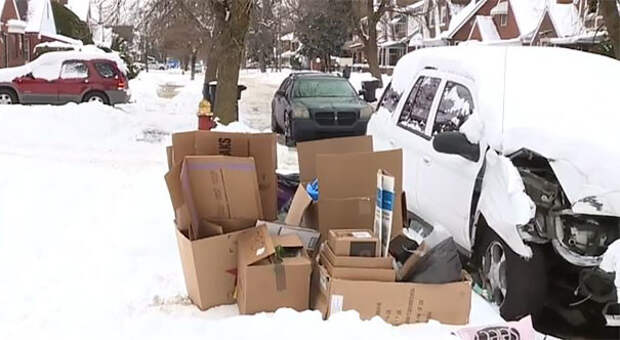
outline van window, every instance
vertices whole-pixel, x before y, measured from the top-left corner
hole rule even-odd
[[[471,93],[465,86],[457,83],[448,81],[445,86],[437,112],[436,118],[433,127],[433,135],[443,132],[454,131],[458,131],[460,127],[468,118],[472,114],[474,109],[474,105]]]
[[[114,68],[111,64],[107,63],[95,63],[95,68],[100,76],[103,78],[108,79],[113,78],[117,75]]]
[[[433,101],[439,87],[441,80],[437,78],[422,76],[417,80],[406,101],[398,121],[398,125],[406,129],[419,134],[420,133],[424,134]]]
[[[400,100],[401,95],[393,89],[390,82],[387,87],[382,96],[379,102],[379,108],[383,107],[391,114],[393,113],[396,107]]]

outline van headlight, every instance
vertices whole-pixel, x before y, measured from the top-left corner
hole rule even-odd
[[[369,119],[370,117],[374,111],[373,107],[369,105],[367,105],[360,110],[360,119]]]
[[[293,117],[296,118],[309,119],[310,117],[308,109],[305,106],[296,104],[298,105],[296,105],[293,106]]]

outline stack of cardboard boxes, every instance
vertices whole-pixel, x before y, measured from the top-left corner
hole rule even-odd
[[[448,323],[460,324],[467,323],[470,303],[470,281],[434,285],[395,282],[396,276],[392,258],[382,250],[381,240],[373,230],[378,171],[394,176],[394,199],[391,238],[402,234],[402,154],[400,150],[373,152],[371,136],[330,139],[297,144],[301,181],[284,224],[274,221],[277,215],[276,138],[275,134],[250,134],[198,131],[174,134],[168,151],[169,171],[165,177],[175,213],[176,233],[189,298],[201,309],[237,302],[241,313],[248,314],[288,307],[298,310],[313,308],[320,310],[325,317],[343,310],[356,309],[364,319],[379,315],[389,322],[396,324],[424,321],[431,318]],[[304,185],[316,179],[319,184],[319,197],[314,201],[306,191]]]

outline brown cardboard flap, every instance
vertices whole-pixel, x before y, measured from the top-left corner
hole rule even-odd
[[[328,235],[328,231],[332,229],[349,229],[361,227],[371,229],[373,225],[374,217],[374,198],[366,197],[353,197],[344,199],[320,199],[318,205],[319,230],[322,240],[326,240]]]
[[[262,225],[255,228],[251,228],[239,235],[238,242],[238,252],[239,266],[244,267],[253,264],[270,256],[276,252],[271,238],[265,225]]]
[[[291,202],[288,213],[285,219],[285,223],[289,225],[296,226],[300,226],[305,212],[308,207],[312,202],[312,199],[309,195],[304,188],[304,187],[301,183],[297,189],[295,194]]]
[[[196,155],[220,155],[240,157],[249,157],[249,141],[248,134],[210,131],[195,131],[195,149]]]
[[[300,183],[306,183],[311,181],[317,177],[316,165],[316,156],[319,154],[340,154],[354,152],[369,152],[373,150],[372,145],[372,136],[356,136],[354,137],[335,138],[299,143],[297,145],[298,157],[300,173]]]
[[[219,222],[224,219],[256,220],[262,217],[262,209],[259,196],[253,158],[226,157],[222,156],[186,156],[181,173],[181,180],[183,187],[183,197],[192,215],[192,225],[198,225],[200,220],[204,218],[211,221]]]
[[[184,203],[183,195],[180,182],[181,164],[175,164],[170,170],[164,177],[167,185],[173,208],[175,211],[181,207]]]
[[[172,134],[172,148],[173,164],[181,164],[185,157],[191,155],[195,155],[195,137],[195,131],[186,132],[176,133]]]
[[[317,155],[316,166],[320,189],[319,212],[319,225],[324,226],[325,214],[324,200],[354,197],[376,197],[377,172],[381,169],[386,170],[395,177],[395,197],[391,237],[402,233],[401,195],[402,189],[402,150],[392,150],[391,151],[339,154],[341,155],[327,154]],[[369,225],[373,226],[374,218],[373,215]]]
[[[284,248],[303,248],[303,244],[300,239],[296,234],[286,234],[288,235],[283,235],[273,236],[273,242],[274,246],[280,246]]]

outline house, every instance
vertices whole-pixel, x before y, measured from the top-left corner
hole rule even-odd
[[[58,42],[74,45],[82,45],[81,41],[57,34],[54,17],[50,0],[0,0],[0,67],[10,67],[22,65],[31,60],[34,56],[34,50],[36,45],[41,43]]]
[[[575,44],[580,42],[593,44],[599,42],[603,32],[598,33],[586,24],[585,18],[587,14],[587,0],[571,0],[567,1],[549,0],[473,0],[451,21],[449,29],[441,36],[450,44],[456,44],[468,41],[477,41],[484,44],[519,45],[562,45]]]

